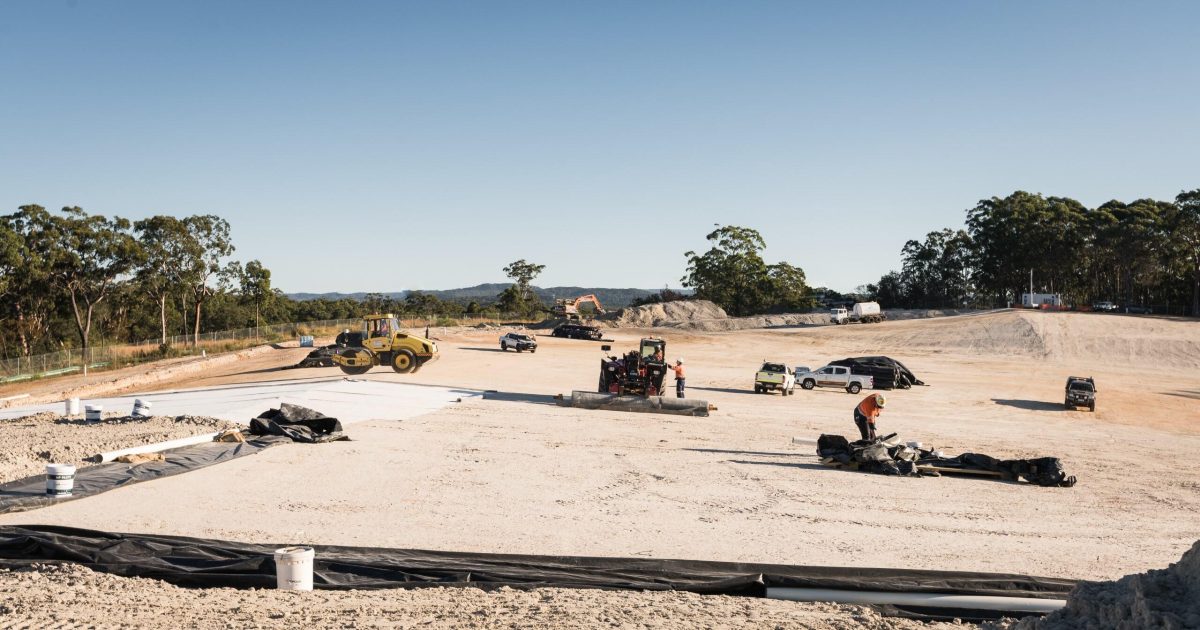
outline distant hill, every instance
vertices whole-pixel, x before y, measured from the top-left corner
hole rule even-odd
[[[656,293],[658,290],[630,288],[542,287],[534,286],[534,290],[544,303],[551,304],[555,298],[573,297],[590,294],[596,295],[606,309],[610,310],[626,306],[635,299]],[[474,300],[487,301],[496,299],[511,283],[487,283],[470,287],[445,290],[419,291],[447,301],[461,301]],[[368,292],[344,293],[300,293],[287,293],[290,298],[300,301],[318,299],[336,300],[346,298],[361,300],[367,296]],[[385,296],[396,299],[402,299],[414,291],[406,290],[397,292],[379,292]]]

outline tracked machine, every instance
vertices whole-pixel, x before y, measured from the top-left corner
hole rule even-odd
[[[553,311],[556,316],[564,318],[568,320],[575,319],[580,319],[581,313],[590,313],[592,315],[598,315],[606,312],[595,295],[590,294],[569,299],[556,299]],[[590,307],[580,309],[588,305],[590,305]]]
[[[664,359],[666,344],[665,340],[654,338],[643,338],[640,343],[639,349],[631,351],[621,356],[609,355],[602,359],[598,389],[599,393],[648,397],[661,395],[663,390],[663,382],[667,372],[667,366]],[[611,346],[605,345],[600,348],[606,353],[611,352]]]
[[[436,343],[429,339],[401,331],[394,314],[376,314],[364,316],[362,329],[357,333],[339,335],[339,343],[345,342],[347,346],[332,357],[333,361],[345,373],[351,375],[361,375],[378,365],[389,365],[397,373],[414,373],[425,364],[437,358],[438,354]]]

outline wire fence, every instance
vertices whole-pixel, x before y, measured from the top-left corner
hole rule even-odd
[[[59,352],[0,360],[0,384],[72,373],[82,371],[84,363],[91,369],[132,364],[174,356],[181,356],[233,349],[230,345],[244,345],[252,340],[265,343],[307,335],[319,336],[346,329],[356,330],[361,326],[362,318],[320,320],[200,333],[198,337],[191,335],[175,335],[167,337],[166,352],[161,337],[123,344],[100,344],[86,350],[68,349]],[[428,327],[467,326],[488,322],[508,322],[527,321],[528,317],[512,314],[469,314],[452,317],[432,315],[424,317],[398,319],[401,328],[416,330]]]

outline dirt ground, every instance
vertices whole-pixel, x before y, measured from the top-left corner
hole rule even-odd
[[[237,424],[217,419],[191,416],[138,418],[109,413],[99,422],[86,422],[81,416],[67,417],[52,413],[42,413],[0,422],[4,438],[4,449],[0,453],[0,484],[44,473],[47,463],[71,464],[81,469],[92,464],[90,458],[100,453],[236,428]]]
[[[1193,457],[1200,444],[1200,323],[1112,314],[1008,312],[841,327],[783,328],[716,333],[664,330],[669,360],[682,355],[688,367],[689,396],[709,400],[720,408],[708,419],[577,410],[549,405],[549,395],[594,387],[601,352],[596,343],[541,337],[537,354],[500,352],[494,331],[437,331],[443,358],[413,376],[377,369],[366,378],[508,392],[510,401],[472,399],[412,420],[359,422],[347,428],[354,442],[276,447],[257,456],[28,513],[0,516],[1,524],[36,523],[265,542],[383,546],[507,553],[630,556],[799,564],[1008,572],[1103,580],[1168,565],[1200,538],[1200,484]],[[931,386],[890,392],[880,428],[953,454],[970,451],[1001,457],[1057,456],[1080,482],[1073,488],[1050,488],[966,478],[891,478],[825,469],[809,447],[794,446],[791,437],[855,432],[850,411],[859,398],[838,390],[798,391],[794,398],[752,393],[752,376],[762,359],[816,367],[829,360],[864,354],[885,354],[901,360]],[[154,385],[175,387],[330,376],[336,369],[274,370],[302,358],[304,349],[261,351],[243,359]],[[1063,410],[1064,380],[1069,375],[1095,375],[1100,394],[1096,413]],[[588,608],[634,606],[631,594],[592,594]],[[763,608],[764,622],[698,617],[695,626],[775,625]],[[645,330],[610,330],[616,348],[632,347]],[[226,489],[263,474],[280,482],[241,488],[235,498]],[[532,614],[497,617],[498,623],[540,624]],[[840,611],[829,627],[861,627]],[[630,618],[628,624],[671,625]],[[363,621],[387,618],[366,612]]]
[[[84,567],[64,565],[0,573],[0,587],[5,591],[0,603],[0,623],[17,618],[32,627],[77,628],[91,627],[118,628],[163,627],[164,621],[186,619],[188,628],[477,628],[557,629],[562,628],[807,628],[818,630],[951,630],[965,626],[951,623],[927,624],[915,621],[884,618],[868,608],[667,592],[614,593],[596,590],[539,589],[526,591],[504,588],[489,592],[472,588],[433,588],[409,590],[284,592],[271,590],[181,589],[155,580],[122,578],[90,571]]]

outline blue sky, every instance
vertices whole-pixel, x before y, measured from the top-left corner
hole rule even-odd
[[[503,280],[502,266],[520,257],[547,265],[538,285],[677,287],[685,267],[683,251],[704,248],[714,223],[753,226],[765,235],[768,263],[782,259],[805,268],[811,283],[849,290],[897,266],[904,241],[961,221],[978,199],[1022,190],[1074,197],[1092,207],[1110,199],[1163,198],[1200,186],[1200,51],[1195,41],[1199,2],[476,2],[114,2],[45,0],[0,3],[0,212],[28,203],[140,218],[154,214],[217,213],[231,221],[239,260],[261,259],[284,291],[345,291],[449,288]]]

